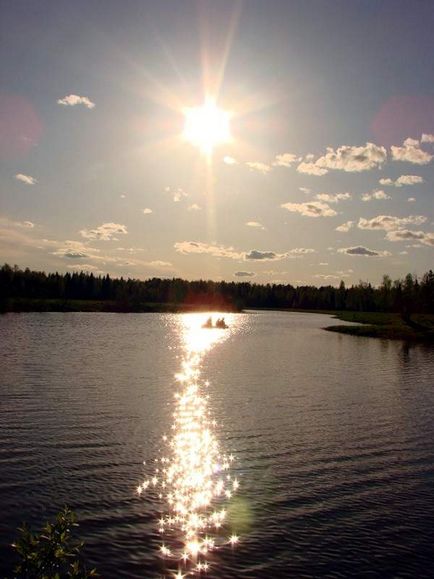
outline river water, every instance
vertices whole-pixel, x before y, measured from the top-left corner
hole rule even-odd
[[[302,313],[251,312],[226,316],[229,330],[201,329],[205,315],[61,313],[8,314],[0,317],[0,576],[12,576],[13,555],[10,545],[16,535],[15,528],[24,520],[37,528],[66,504],[77,512],[87,561],[105,578],[194,576],[267,578],[284,577],[434,577],[434,347],[328,333],[321,328],[334,322],[328,316]]]

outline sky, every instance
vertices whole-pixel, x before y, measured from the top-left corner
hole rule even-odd
[[[74,0],[0,0],[0,261],[44,271],[84,271],[144,279],[155,277],[323,285],[369,281],[377,286],[385,273],[395,279],[409,272],[420,276],[434,266],[434,22],[433,0],[206,0]],[[205,151],[184,129],[188,111],[196,111],[206,101],[223,112],[211,128],[204,117],[195,128],[203,140],[228,122],[230,135]]]

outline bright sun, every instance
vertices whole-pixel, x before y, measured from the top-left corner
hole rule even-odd
[[[215,102],[209,100],[199,107],[184,109],[185,120],[183,136],[187,141],[196,146],[205,154],[211,155],[215,146],[231,141],[230,122],[230,114],[216,106]]]

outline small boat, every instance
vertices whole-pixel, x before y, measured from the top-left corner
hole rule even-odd
[[[207,329],[226,329],[229,327],[225,322],[224,318],[218,318],[214,326],[211,317],[209,317],[206,322],[202,325],[202,328]]]

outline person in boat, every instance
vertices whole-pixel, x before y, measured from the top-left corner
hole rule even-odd
[[[212,317],[209,317],[205,323],[203,325],[204,328],[212,328],[213,326],[212,321]]]
[[[225,321],[224,317],[220,318],[216,321],[216,327],[224,329],[228,327],[225,322]]]

